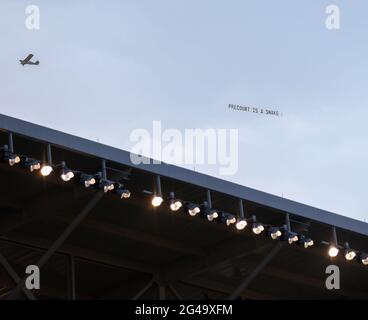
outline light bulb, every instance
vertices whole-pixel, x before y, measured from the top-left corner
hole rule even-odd
[[[114,188],[114,184],[111,183],[104,186],[104,192],[107,193],[108,191],[112,191]]]
[[[236,223],[236,219],[237,218],[233,217],[226,220],[226,225],[229,226],[232,224]]]
[[[14,155],[10,157],[8,161],[10,166],[12,166],[20,162],[21,160],[19,156],[15,155]]]
[[[66,182],[70,181],[74,176],[74,173],[71,171],[67,171],[61,174],[61,176],[62,180]]]
[[[338,248],[337,248],[333,246],[329,249],[328,253],[330,257],[335,257],[337,256],[339,252]]]
[[[191,209],[188,209],[188,212],[190,216],[195,216],[200,212],[200,208],[199,207],[195,207]]]
[[[42,177],[43,176],[48,176],[53,170],[53,168],[49,165],[44,165],[41,170]]]
[[[155,208],[156,207],[160,206],[163,201],[163,198],[160,196],[154,196],[152,200],[152,204]]]
[[[214,219],[218,218],[218,214],[215,210],[211,210],[209,214],[207,214],[207,218],[209,221],[213,221]]]
[[[307,248],[314,245],[314,241],[310,239],[310,240],[304,242],[304,247]]]
[[[363,258],[362,256],[361,261],[363,264],[364,265],[368,265],[368,256],[364,257]]]
[[[236,228],[239,230],[243,230],[247,225],[247,224],[246,220],[243,219],[239,220],[236,224]]]
[[[30,168],[30,172],[32,172],[36,170],[39,170],[41,168],[41,164],[37,162],[35,163],[31,165],[30,164],[29,170]]]
[[[279,230],[277,230],[271,233],[271,237],[274,241],[275,240],[282,235],[281,231]]]
[[[171,204],[170,203],[170,208],[172,211],[176,211],[180,209],[182,207],[182,203],[178,200],[173,200]]]
[[[131,194],[132,193],[128,190],[124,190],[122,194],[121,193],[121,198],[130,198]]]
[[[354,259],[356,257],[356,253],[352,250],[348,250],[345,255],[346,260],[350,261]]]
[[[254,225],[252,230],[253,230],[254,233],[258,235],[264,231],[264,229],[263,225],[259,224],[260,225]]]
[[[86,180],[85,179],[84,184],[87,189],[88,187],[95,184],[96,182],[95,178],[92,177],[92,178]]]

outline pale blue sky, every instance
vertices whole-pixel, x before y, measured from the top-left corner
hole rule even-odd
[[[239,172],[225,179],[362,220],[368,220],[368,204],[366,200],[368,187],[367,115],[368,23],[368,3],[363,0],[347,1],[274,0],[234,1],[194,0],[91,1],[27,1],[1,0],[0,7],[1,68],[0,73],[0,112],[128,150],[132,145],[128,138],[134,128],[152,128],[152,120],[162,120],[163,128],[239,128],[240,140]],[[283,118],[264,117],[228,110],[228,103],[269,107],[283,112]],[[41,11],[41,30],[31,32],[25,28],[25,5],[38,4]],[[341,12],[341,30],[331,32],[325,28],[325,7],[330,4],[339,5]],[[19,65],[18,60],[31,52],[41,61],[38,67]],[[200,166],[196,170],[218,176],[218,167]]]

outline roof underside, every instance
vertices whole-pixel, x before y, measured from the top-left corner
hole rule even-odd
[[[0,116],[0,145],[7,144],[7,130],[14,132],[14,144],[16,152],[39,159],[45,159],[45,142],[53,143],[53,163],[65,161],[70,168],[92,173],[100,171],[102,157],[107,159],[108,177],[113,180],[127,179],[125,184],[132,192],[131,198],[122,200],[111,194],[107,193],[43,268],[41,289],[35,295],[41,298],[66,298],[68,294],[70,256],[75,256],[77,298],[131,298],[153,278],[162,286],[167,286],[166,298],[176,298],[175,292],[186,299],[216,299],[228,297],[242,280],[251,274],[277,243],[263,236],[256,236],[249,231],[240,232],[219,223],[211,223],[198,217],[191,217],[181,212],[171,213],[165,204],[155,210],[150,204],[150,198],[143,194],[142,190],[152,190],[153,179],[157,173],[162,175],[161,181],[164,195],[173,190],[178,198],[201,204],[205,199],[207,189],[212,189],[213,207],[229,212],[237,213],[238,197],[242,198],[248,211],[256,214],[260,221],[277,226],[283,225],[285,211],[290,213],[293,230],[307,234],[314,239],[315,246],[308,249],[285,244],[272,260],[241,294],[242,298],[254,299],[297,298],[368,298],[368,268],[355,262],[347,263],[341,256],[332,262],[339,265],[343,282],[341,290],[330,291],[325,288],[325,267],[331,263],[326,254],[326,247],[321,241],[329,241],[331,225],[338,225],[338,239],[350,243],[355,250],[368,250],[367,224],[196,173],[169,165],[154,165],[141,168],[130,165],[126,152],[58,132],[4,116]],[[97,192],[83,187],[75,181],[64,183],[56,173],[46,178],[21,168],[0,164],[0,252],[20,275],[24,273],[25,267],[36,262]],[[0,268],[0,299],[15,285],[5,271]],[[160,292],[154,284],[141,298],[158,298]]]

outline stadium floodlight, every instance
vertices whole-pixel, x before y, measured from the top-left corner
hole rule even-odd
[[[212,221],[218,218],[219,216],[219,215],[217,211],[213,209],[207,208],[206,211],[206,216],[208,220],[208,221]]]
[[[158,175],[155,177],[154,192],[151,202],[154,207],[157,207],[161,205],[163,201],[163,199],[161,189],[161,183],[160,176]]]
[[[361,253],[360,256],[360,260],[363,265],[367,266],[368,264],[368,254],[364,253]]]
[[[131,194],[130,190],[126,189],[122,184],[118,183],[116,183],[115,188],[115,193],[118,194],[121,199],[126,199],[130,198]]]
[[[345,250],[345,259],[349,261],[353,260],[356,256],[356,252],[350,248],[350,246],[348,242],[346,242],[344,246]]]
[[[298,241],[299,239],[298,235],[296,233],[292,232],[288,232],[287,235],[287,240],[289,244],[293,244],[293,243]]]
[[[21,160],[19,155],[15,154],[14,151],[13,136],[12,132],[8,132],[8,145],[4,145],[2,149],[3,149],[3,160],[7,162],[10,166],[14,166],[16,164],[20,163]]]
[[[257,222],[256,218],[257,217],[253,215],[252,218],[252,229],[253,233],[257,235],[261,234],[264,230],[264,225],[259,222]]]
[[[209,221],[213,221],[219,217],[219,213],[214,209],[212,208],[212,204],[211,191],[209,190],[207,190],[207,201],[205,201],[203,205],[204,205],[205,208],[204,215],[207,219]]]
[[[310,247],[314,245],[314,241],[310,238],[305,237],[304,235],[300,235],[299,238],[299,242],[298,242],[301,246],[302,244],[304,248],[306,248]]]
[[[339,252],[338,245],[336,229],[335,227],[332,227],[332,234],[330,246],[328,252],[329,256],[333,258],[337,256]]]
[[[2,149],[2,155],[3,161],[7,162],[10,165],[8,166],[13,166],[16,164],[20,163],[21,159],[18,155],[11,151],[10,151],[8,146],[6,145],[4,145]]]
[[[189,215],[193,217],[197,215],[201,211],[199,206],[195,204],[191,203],[188,203],[186,206],[187,211]]]
[[[106,193],[110,191],[114,190],[115,186],[114,187],[114,182],[106,179],[101,179],[99,183],[100,188]]]
[[[232,224],[236,223],[236,217],[233,215],[229,213],[224,212],[220,212],[220,221],[224,223],[228,226],[230,226]]]
[[[170,192],[169,199],[170,203],[170,207],[171,211],[175,211],[174,212],[179,210],[182,206],[182,202],[178,199],[175,198],[175,196],[174,192]]]
[[[247,222],[245,218],[243,203],[242,199],[239,199],[239,215],[236,221],[236,226],[237,230],[242,230],[247,226]]]
[[[281,238],[282,233],[279,228],[275,227],[271,227],[273,228],[270,228],[269,233],[270,237],[274,240],[277,240],[280,236]]]
[[[21,162],[21,167],[28,169],[32,172],[41,168],[41,164],[38,160],[26,157],[22,157]]]
[[[50,175],[50,174],[53,170],[52,166],[51,166],[48,164],[44,164],[41,169],[41,172],[42,176],[46,176]]]
[[[87,188],[89,188],[91,186],[96,184],[96,179],[97,177],[100,178],[100,174],[95,175],[91,175],[82,173],[80,177],[80,180],[83,185]]]
[[[336,246],[332,245],[331,245],[328,252],[329,256],[332,257],[332,258],[337,256],[339,252],[339,250]]]
[[[62,180],[66,182],[70,181],[73,177],[74,179],[74,172],[66,166],[65,162],[62,162],[61,165],[62,166],[61,171],[61,175],[60,175]]]
[[[44,176],[48,176],[53,171],[52,162],[51,146],[49,143],[47,146],[47,162],[42,165],[41,170],[41,175]]]

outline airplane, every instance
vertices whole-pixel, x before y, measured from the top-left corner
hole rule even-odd
[[[25,64],[32,65],[39,65],[39,61],[38,60],[35,62],[30,61],[34,55],[33,54],[29,54],[24,60],[18,60],[20,61],[20,65],[21,63],[24,67]]]

